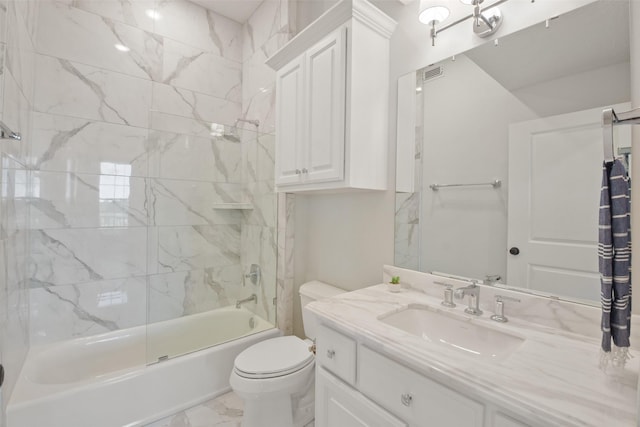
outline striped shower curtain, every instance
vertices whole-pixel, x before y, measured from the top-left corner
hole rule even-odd
[[[599,267],[601,278],[602,324],[602,343],[603,357],[601,361],[605,367],[609,363],[615,366],[623,366],[628,357],[631,311],[631,245],[630,222],[630,181],[625,168],[620,160],[603,163],[603,173],[600,202],[599,223]],[[612,340],[614,345],[612,351]]]

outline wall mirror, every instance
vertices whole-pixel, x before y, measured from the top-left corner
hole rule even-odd
[[[628,1],[598,1],[560,16],[480,46],[404,76],[399,79],[396,210],[395,221],[395,266],[426,272],[482,280],[488,283],[593,304],[598,303],[600,289],[597,254],[598,208],[603,156],[602,109],[611,106],[624,112],[630,108]],[[615,152],[631,163],[631,133],[629,127],[618,126],[615,135]]]

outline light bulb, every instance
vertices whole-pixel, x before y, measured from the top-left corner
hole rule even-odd
[[[432,6],[420,11],[419,18],[420,22],[425,23],[423,24],[439,23],[443,21],[448,17],[450,13],[449,9],[443,6]]]

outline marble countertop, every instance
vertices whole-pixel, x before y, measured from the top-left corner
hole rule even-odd
[[[463,313],[466,305],[462,303],[454,308],[447,308],[440,305],[441,300],[414,289],[405,289],[398,293],[390,293],[384,285],[377,285],[312,303],[306,306],[319,317],[322,323],[356,337],[358,341],[409,367],[470,396],[477,396],[505,409],[513,411],[534,425],[557,426],[635,426],[638,373],[638,358],[631,359],[624,370],[610,370],[606,373],[599,369],[599,343],[597,339],[528,323],[515,318],[504,324],[491,321],[489,312],[478,318]],[[455,313],[471,322],[525,338],[524,343],[508,357],[500,361],[481,359],[433,343],[379,321],[379,317],[405,309],[411,304],[426,305],[437,311]]]

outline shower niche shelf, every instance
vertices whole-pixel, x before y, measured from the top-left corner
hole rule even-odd
[[[250,203],[215,203],[217,204],[213,204],[213,209],[222,210],[252,210],[254,206]]]

